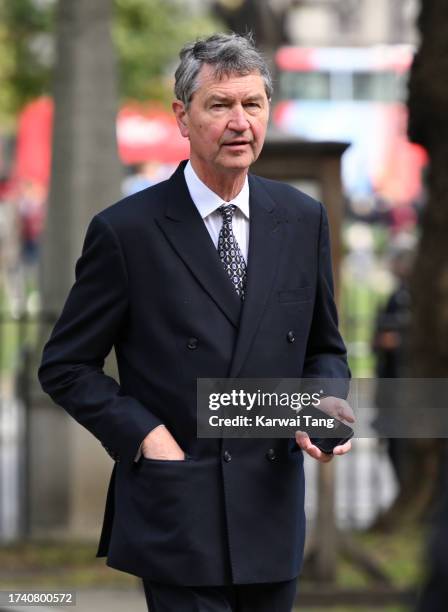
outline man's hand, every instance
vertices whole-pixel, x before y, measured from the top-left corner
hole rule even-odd
[[[167,460],[185,460],[185,453],[179,446],[174,438],[165,426],[161,425],[152,430],[143,440],[141,448],[143,456],[148,459]]]
[[[322,463],[327,463],[332,460],[334,455],[342,455],[348,452],[351,448],[351,442],[350,440],[343,444],[336,446],[333,450],[333,454],[329,454],[325,453],[312,443],[307,432],[297,431],[295,435],[296,442],[300,448],[310,456]],[[355,419],[354,414],[352,409],[346,400],[329,396],[321,399],[318,408],[329,415],[340,420],[349,423],[354,423]]]
[[[343,444],[336,446],[333,450],[333,454],[329,454],[325,453],[312,443],[307,433],[298,430],[295,434],[296,442],[300,448],[306,452],[310,456],[322,463],[327,463],[332,460],[334,455],[342,455],[348,452],[351,448],[351,442],[350,440]]]

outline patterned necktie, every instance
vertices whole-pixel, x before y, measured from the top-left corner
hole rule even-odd
[[[246,265],[245,261],[233,232],[232,223],[233,216],[236,206],[230,204],[226,204],[217,209],[223,218],[223,224],[221,228],[218,240],[218,252],[224,268],[232,282],[237,293],[243,301],[245,294],[246,272]]]

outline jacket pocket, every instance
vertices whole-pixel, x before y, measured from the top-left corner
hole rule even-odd
[[[164,459],[148,458],[143,456],[141,457],[142,461],[146,462],[150,464],[179,464],[188,463],[188,462],[193,460],[191,456],[186,453],[185,454],[185,458],[183,459],[177,459],[173,460],[169,459]]]

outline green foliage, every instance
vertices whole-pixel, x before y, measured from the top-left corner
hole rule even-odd
[[[119,56],[120,76],[120,90],[123,96],[139,100],[157,99],[164,101],[170,100],[172,96],[172,85],[171,80],[173,68],[177,60],[180,47],[187,41],[211,33],[217,26],[208,16],[190,14],[188,10],[188,0],[115,0],[116,9],[113,34]]]
[[[188,0],[109,0],[115,4],[112,31],[118,55],[120,94],[123,99],[132,98],[144,101],[150,99],[166,101],[172,97],[170,76],[180,47],[186,41],[208,33],[217,28],[216,23],[202,13],[196,14],[190,10]],[[3,123],[14,116],[28,101],[51,91],[51,80],[54,57],[54,38],[56,0],[0,0],[0,119]]]
[[[0,0],[0,115],[3,120],[14,113],[30,100],[48,91],[52,65],[52,54],[53,4],[51,0],[35,2],[37,0]]]

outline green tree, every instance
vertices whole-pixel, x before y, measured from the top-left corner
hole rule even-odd
[[[216,22],[203,13],[195,13],[189,10],[188,0],[110,0],[113,11],[112,32],[118,55],[119,83],[119,94],[121,99],[132,98],[140,100],[156,99],[166,101],[171,97],[170,69],[176,61],[179,48],[186,40],[209,33],[218,27]],[[10,119],[29,101],[40,95],[50,93],[54,60],[55,30],[55,0],[0,0],[0,120]]]
[[[31,99],[48,92],[52,67],[53,58],[52,50],[53,0],[49,0],[37,2],[33,0],[0,0],[0,116],[3,121],[12,115]]]
[[[420,43],[410,72],[408,105],[409,109],[408,135],[412,141],[425,147],[429,157],[429,171],[427,175],[427,199],[421,222],[421,235],[412,280],[411,375],[417,378],[446,378],[448,374],[448,261],[447,252],[448,212],[448,175],[446,171],[448,151],[448,85],[444,78],[448,65],[447,27],[448,23],[448,3],[444,0],[421,0],[418,23]],[[419,520],[428,515],[443,489],[443,473],[446,468],[446,439],[415,439],[409,441],[406,470],[407,476],[393,505],[377,523],[377,527],[390,529]],[[426,407],[428,421],[438,417],[437,411],[430,413],[431,406],[440,407],[440,397],[419,397],[415,394],[405,400],[416,408]],[[416,487],[416,473],[419,479]],[[427,394],[427,386],[422,387]]]
[[[52,316],[60,312],[73,281],[73,270],[80,253],[87,225],[95,213],[120,198],[121,167],[116,146],[115,120],[118,106],[116,56],[111,37],[112,4],[110,0],[58,0],[56,14],[56,49],[52,93],[55,105],[52,150],[52,168],[48,211],[42,244],[40,285],[43,311]],[[29,447],[31,518],[32,531],[65,529],[85,533],[90,520],[95,523],[97,497],[98,467],[90,471],[83,460],[90,455],[84,444],[83,432],[72,430],[67,416],[36,389],[29,424]],[[47,319],[42,318],[40,349],[48,336]],[[84,508],[83,516],[79,516],[79,508]]]
[[[119,59],[120,94],[124,97],[141,100],[156,99],[164,101],[170,100],[172,95],[170,77],[171,70],[177,59],[179,48],[188,40],[210,33],[218,27],[216,22],[206,15],[195,15],[188,11],[188,3],[184,0],[115,0],[115,18],[113,32]]]

